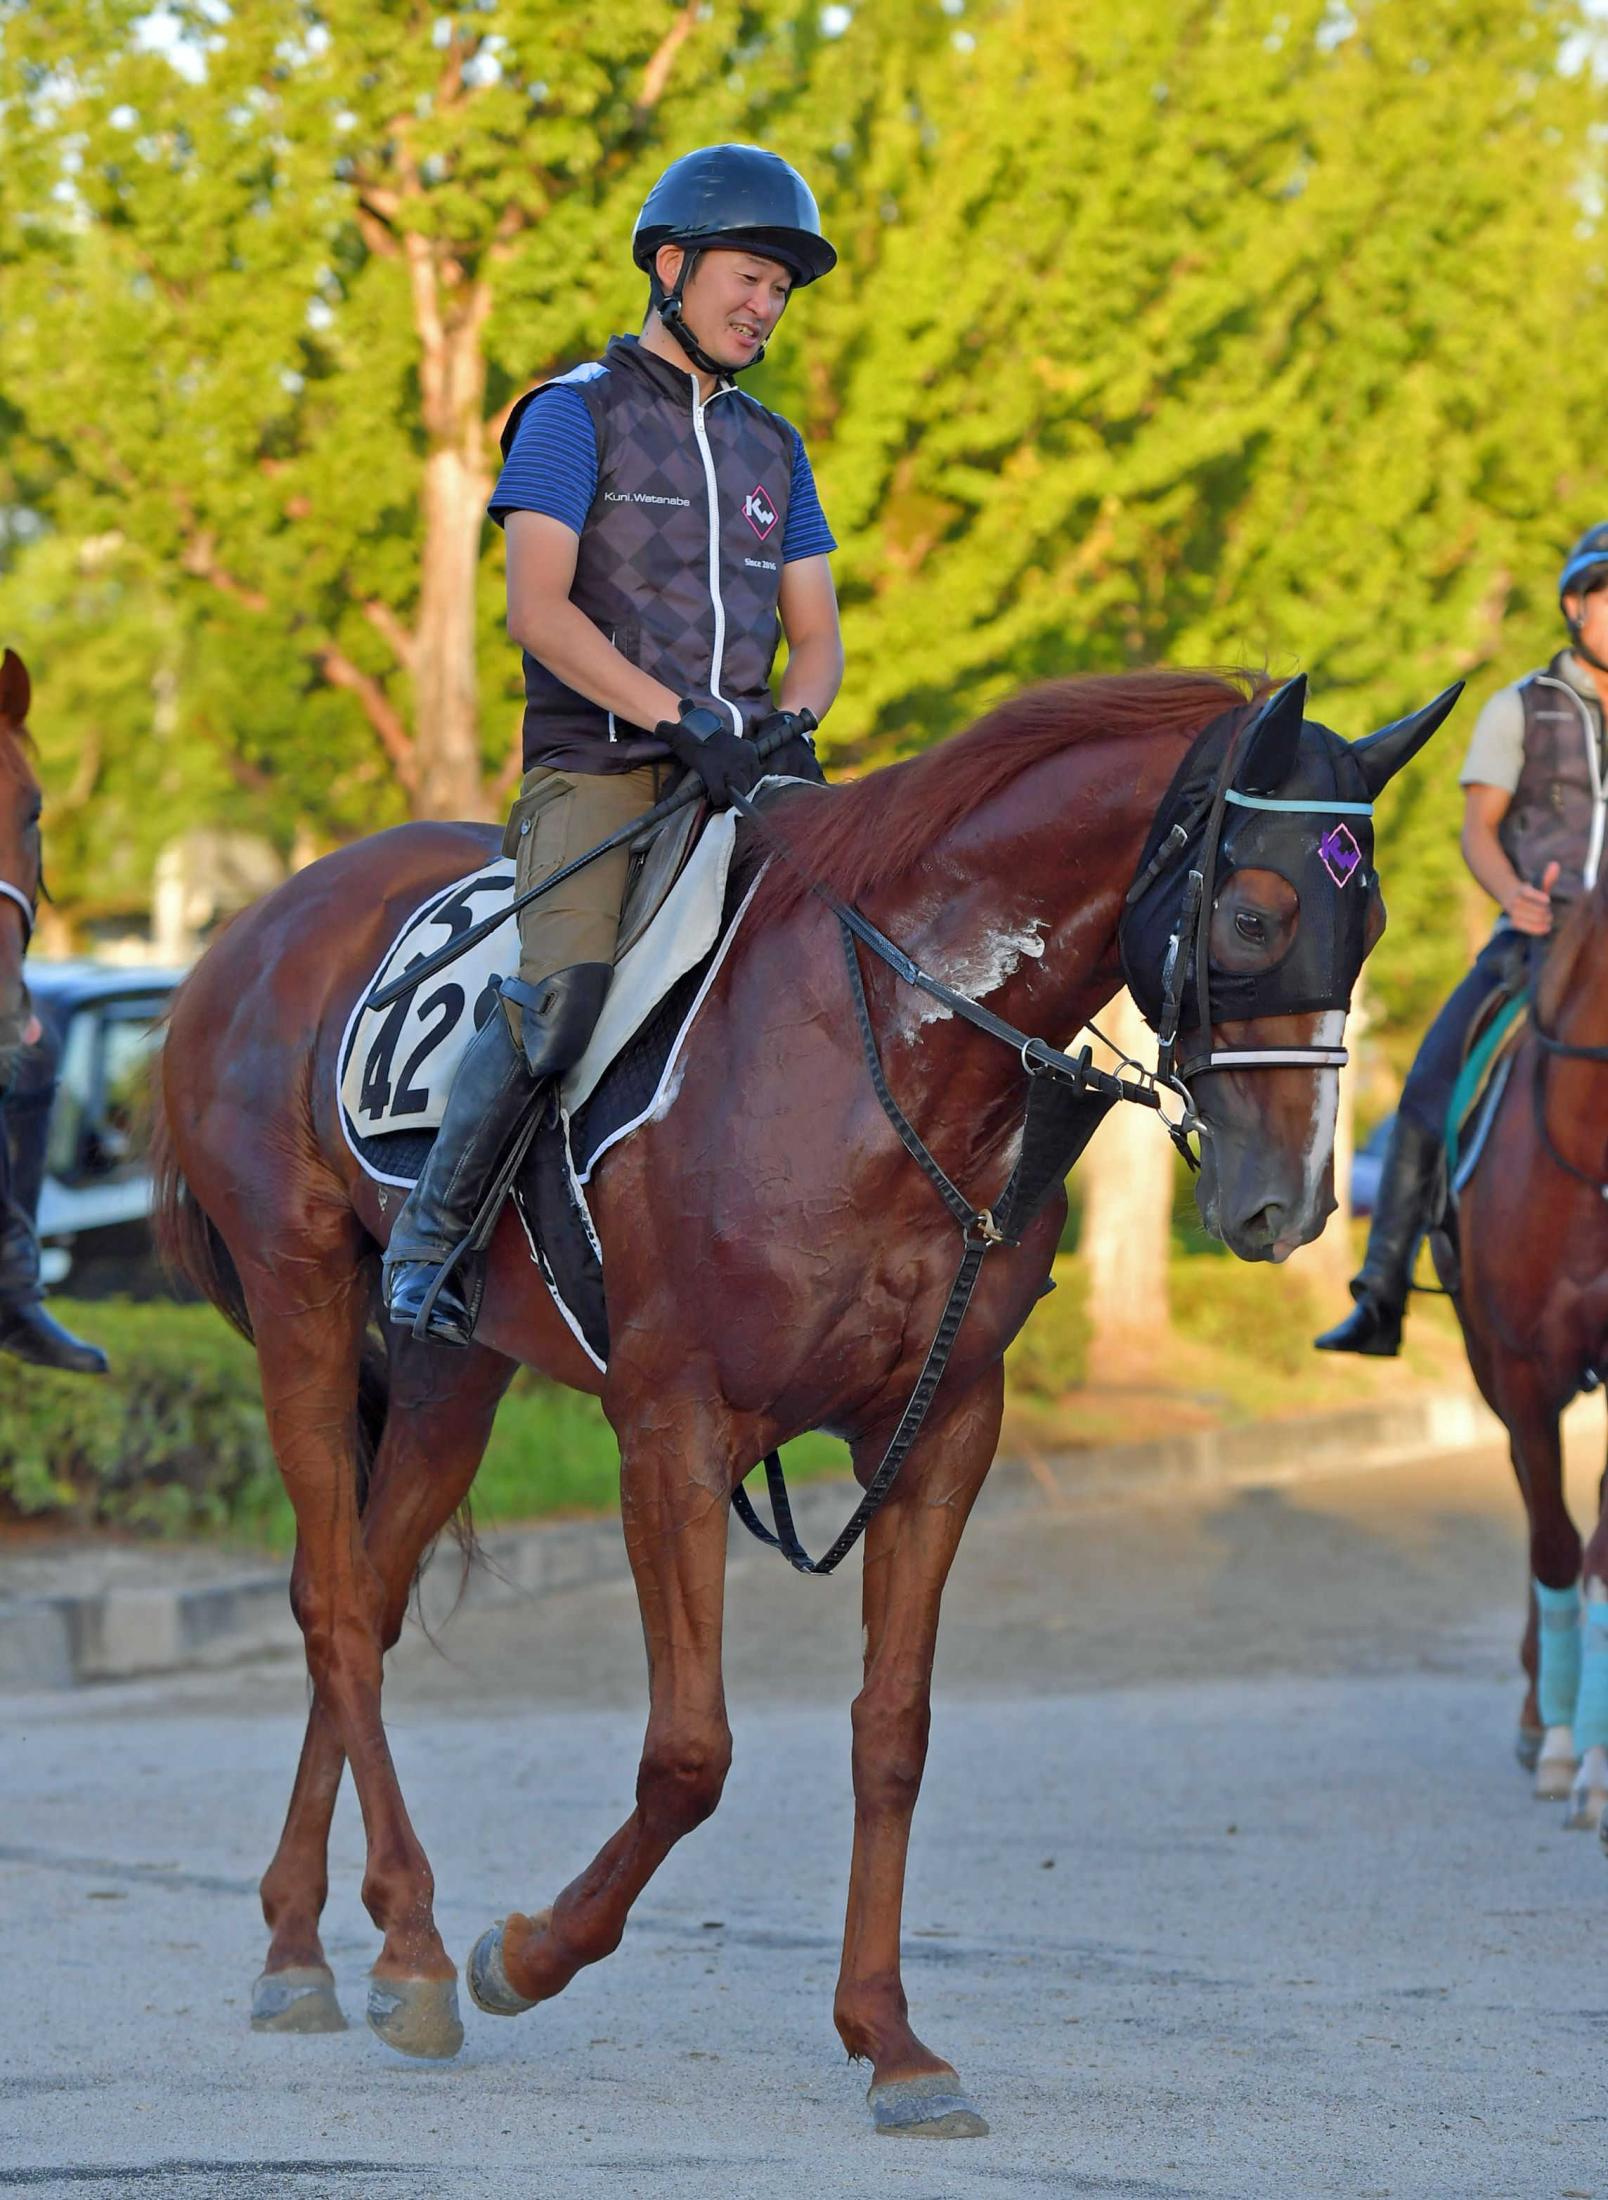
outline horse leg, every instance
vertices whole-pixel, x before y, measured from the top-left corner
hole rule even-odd
[[[1508,1361],[1488,1397],[1509,1431],[1510,1453],[1528,1515],[1532,1593],[1538,1625],[1538,1651],[1535,1693],[1544,1733],[1535,1768],[1534,1794],[1538,1800],[1558,1800],[1568,1795],[1575,1770],[1576,1750],[1572,1724],[1580,1674],[1579,1583],[1581,1544],[1563,1497],[1562,1449],[1557,1406],[1541,1375],[1527,1363]]]
[[[622,1444],[622,1521],[640,1606],[648,1658],[650,1708],[632,1815],[549,1907],[533,1916],[514,1913],[482,1933],[464,1967],[471,1996],[488,2013],[512,2016],[558,1994],[582,1967],[602,1959],[619,1945],[631,1906],[672,1846],[713,1813],[722,1791],[732,1752],[720,1670],[732,1444],[728,1432],[713,1414],[660,1397],[650,1426],[628,1435]]]
[[[1545,1727],[1541,1718],[1538,1693],[1539,1659],[1539,1614],[1532,1581],[1527,1568],[1525,1584],[1526,1621],[1518,1657],[1527,1682],[1515,1737],[1515,1755],[1522,1769],[1534,1773],[1545,1737]]]
[[[257,1348],[270,1433],[297,1524],[298,1560],[291,1591],[314,1690],[353,1772],[368,1842],[363,1901],[385,1938],[372,1975],[368,2020],[388,2043],[406,2053],[437,2059],[455,2054],[462,2041],[454,1969],[433,1922],[433,1878],[403,1802],[379,1713],[385,1600],[379,1575],[364,1548],[356,1455],[357,1373],[371,1279],[357,1246],[342,1233],[323,1261],[312,1252],[276,1271],[240,1264]],[[314,1760],[298,1784],[310,1805],[322,1809],[331,1752],[314,1740]]]
[[[947,2138],[985,2135],[989,2127],[965,2094],[953,2066],[927,2048],[910,2027],[900,1965],[901,1914],[910,1827],[924,1769],[930,1722],[930,1686],[942,1589],[971,1507],[994,1455],[1002,1409],[1003,1375],[997,1367],[939,1419],[935,1412],[904,1474],[922,1467],[873,1520],[867,1532],[863,1575],[864,1683],[852,1712],[855,1827],[842,1959],[834,2006],[835,2023],[850,2056],[873,2065],[868,2098],[879,2134]]]
[[[512,1374],[511,1363],[476,1346],[446,1362],[443,1355],[399,1338],[393,1347],[393,1381],[362,1518],[363,1544],[380,1582],[383,1605],[381,1651],[392,1648],[400,1634],[419,1559],[464,1499],[481,1460],[496,1408]],[[319,2033],[345,2027],[317,1928],[328,1890],[328,1836],[346,1758],[335,1721],[315,1692],[282,1838],[261,1884],[262,1906],[271,1937],[264,1970],[253,1991],[253,2029]]]
[[[1603,1507],[1597,1526],[1587,1546],[1582,1570],[1584,1599],[1581,1670],[1574,1722],[1575,1741],[1580,1752],[1580,1764],[1570,1796],[1568,1826],[1575,1830],[1596,1830],[1608,1849],[1608,1507]]]

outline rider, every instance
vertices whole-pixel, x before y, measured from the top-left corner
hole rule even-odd
[[[677,159],[651,190],[633,229],[633,258],[649,279],[649,308],[640,338],[615,337],[602,357],[528,393],[513,409],[502,439],[505,464],[488,509],[506,531],[508,628],[524,652],[524,777],[504,836],[521,892],[646,811],[688,769],[718,809],[771,769],[819,776],[807,735],[837,695],[844,663],[828,555],[834,548],[798,431],[737,388],[733,377],[758,363],[792,291],[828,273],[837,261],[803,177],[773,152],[725,143]],[[443,1266],[468,1233],[536,1083],[563,1074],[584,1052],[609,985],[627,866],[623,847],[520,913],[520,967],[460,1063],[428,1165],[399,1215],[384,1262],[388,1314],[434,1341],[467,1346],[474,1326],[466,1296]],[[762,763],[749,738],[779,729],[799,736],[782,755]],[[778,707],[768,684],[781,620],[789,651]]]
[[[1559,578],[1560,607],[1571,642],[1546,665],[1492,696],[1477,719],[1461,776],[1466,798],[1461,848],[1471,874],[1502,908],[1495,931],[1429,1028],[1406,1080],[1385,1156],[1363,1266],[1350,1285],[1356,1306],[1345,1319],[1315,1340],[1318,1349],[1388,1356],[1397,1354],[1417,1243],[1431,1216],[1446,1117],[1468,1034],[1483,1003],[1532,967],[1561,907],[1596,882],[1608,810],[1605,708],[1608,704],[1608,521],[1587,529],[1570,552]]]
[[[15,1084],[0,1097],[0,1350],[32,1364],[72,1373],[104,1374],[108,1364],[104,1351],[60,1325],[44,1307],[40,1269],[40,1246],[33,1223],[42,1180],[56,1065],[55,1040],[36,1017],[31,1017],[24,1035],[24,1050]]]

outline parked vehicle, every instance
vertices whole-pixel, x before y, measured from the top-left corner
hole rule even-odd
[[[1350,1176],[1350,1199],[1353,1216],[1371,1217],[1376,1202],[1384,1155],[1395,1119],[1393,1112],[1380,1121],[1363,1145],[1355,1149]]]
[[[155,1259],[149,1226],[152,1192],[147,1156],[149,1083],[169,998],[183,974],[178,970],[116,967],[85,962],[36,961],[28,965],[29,992],[57,1062],[57,1090],[50,1114],[37,1211],[44,1281],[83,1297],[109,1294],[159,1295],[167,1288]]]

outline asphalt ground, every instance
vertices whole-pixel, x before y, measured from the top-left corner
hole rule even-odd
[[[348,1794],[337,1818],[326,1942],[352,2029],[326,2038],[253,2036],[245,2018],[264,1943],[254,1884],[275,1840],[299,1740],[305,1684],[289,1661],[0,1704],[0,2194],[503,2196],[1001,2195],[1608,2195],[1608,1856],[1530,1796],[1511,1754],[1524,1548],[1508,1467],[1495,1453],[1432,1458],[1411,1469],[1042,1511],[979,1510],[946,1597],[931,1758],[912,1850],[904,1973],[918,2030],[956,2063],[992,2134],[954,2143],[877,2139],[829,2021],[850,1841],[847,1714],[860,1644],[855,1581],[807,1582],[759,1551],[732,1570],[727,1656],[737,1757],[722,1807],[652,1882],[617,1953],[544,2008],[510,2023],[465,2007],[468,2043],[454,2065],[406,2064],[362,2025],[364,1974],[378,1941],[358,1901],[362,1831]],[[537,1908],[586,1861],[629,1806],[645,1689],[633,1598],[610,1586],[456,1617],[434,1645],[414,1635],[398,1651],[386,1700],[399,1772],[438,1879],[438,1918],[454,1951],[509,1907]],[[1576,1518],[1587,1518],[1599,1456],[1576,1461]]]

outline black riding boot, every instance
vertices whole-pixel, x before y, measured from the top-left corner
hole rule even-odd
[[[1350,1285],[1356,1306],[1344,1320],[1314,1340],[1317,1350],[1353,1352],[1371,1356],[1395,1356],[1400,1350],[1403,1320],[1418,1240],[1434,1218],[1429,1210],[1441,1156],[1441,1140],[1403,1112],[1392,1127],[1384,1160],[1362,1268]]]
[[[389,1318],[432,1342],[461,1346],[471,1343],[473,1323],[467,1298],[450,1274],[424,1309],[439,1272],[466,1240],[539,1081],[561,1074],[577,1062],[593,1030],[613,971],[610,964],[581,964],[559,972],[535,988],[507,980],[503,991],[520,1008],[523,1046],[515,1043],[507,1014],[498,1008],[477,1033],[453,1078],[444,1118],[424,1170],[398,1217],[383,1263],[385,1305]]]
[[[42,1304],[38,1241],[24,1213],[14,1204],[7,1204],[0,1219],[0,1349],[28,1363],[73,1373],[105,1374],[107,1359],[101,1348],[78,1338],[51,1317]]]

